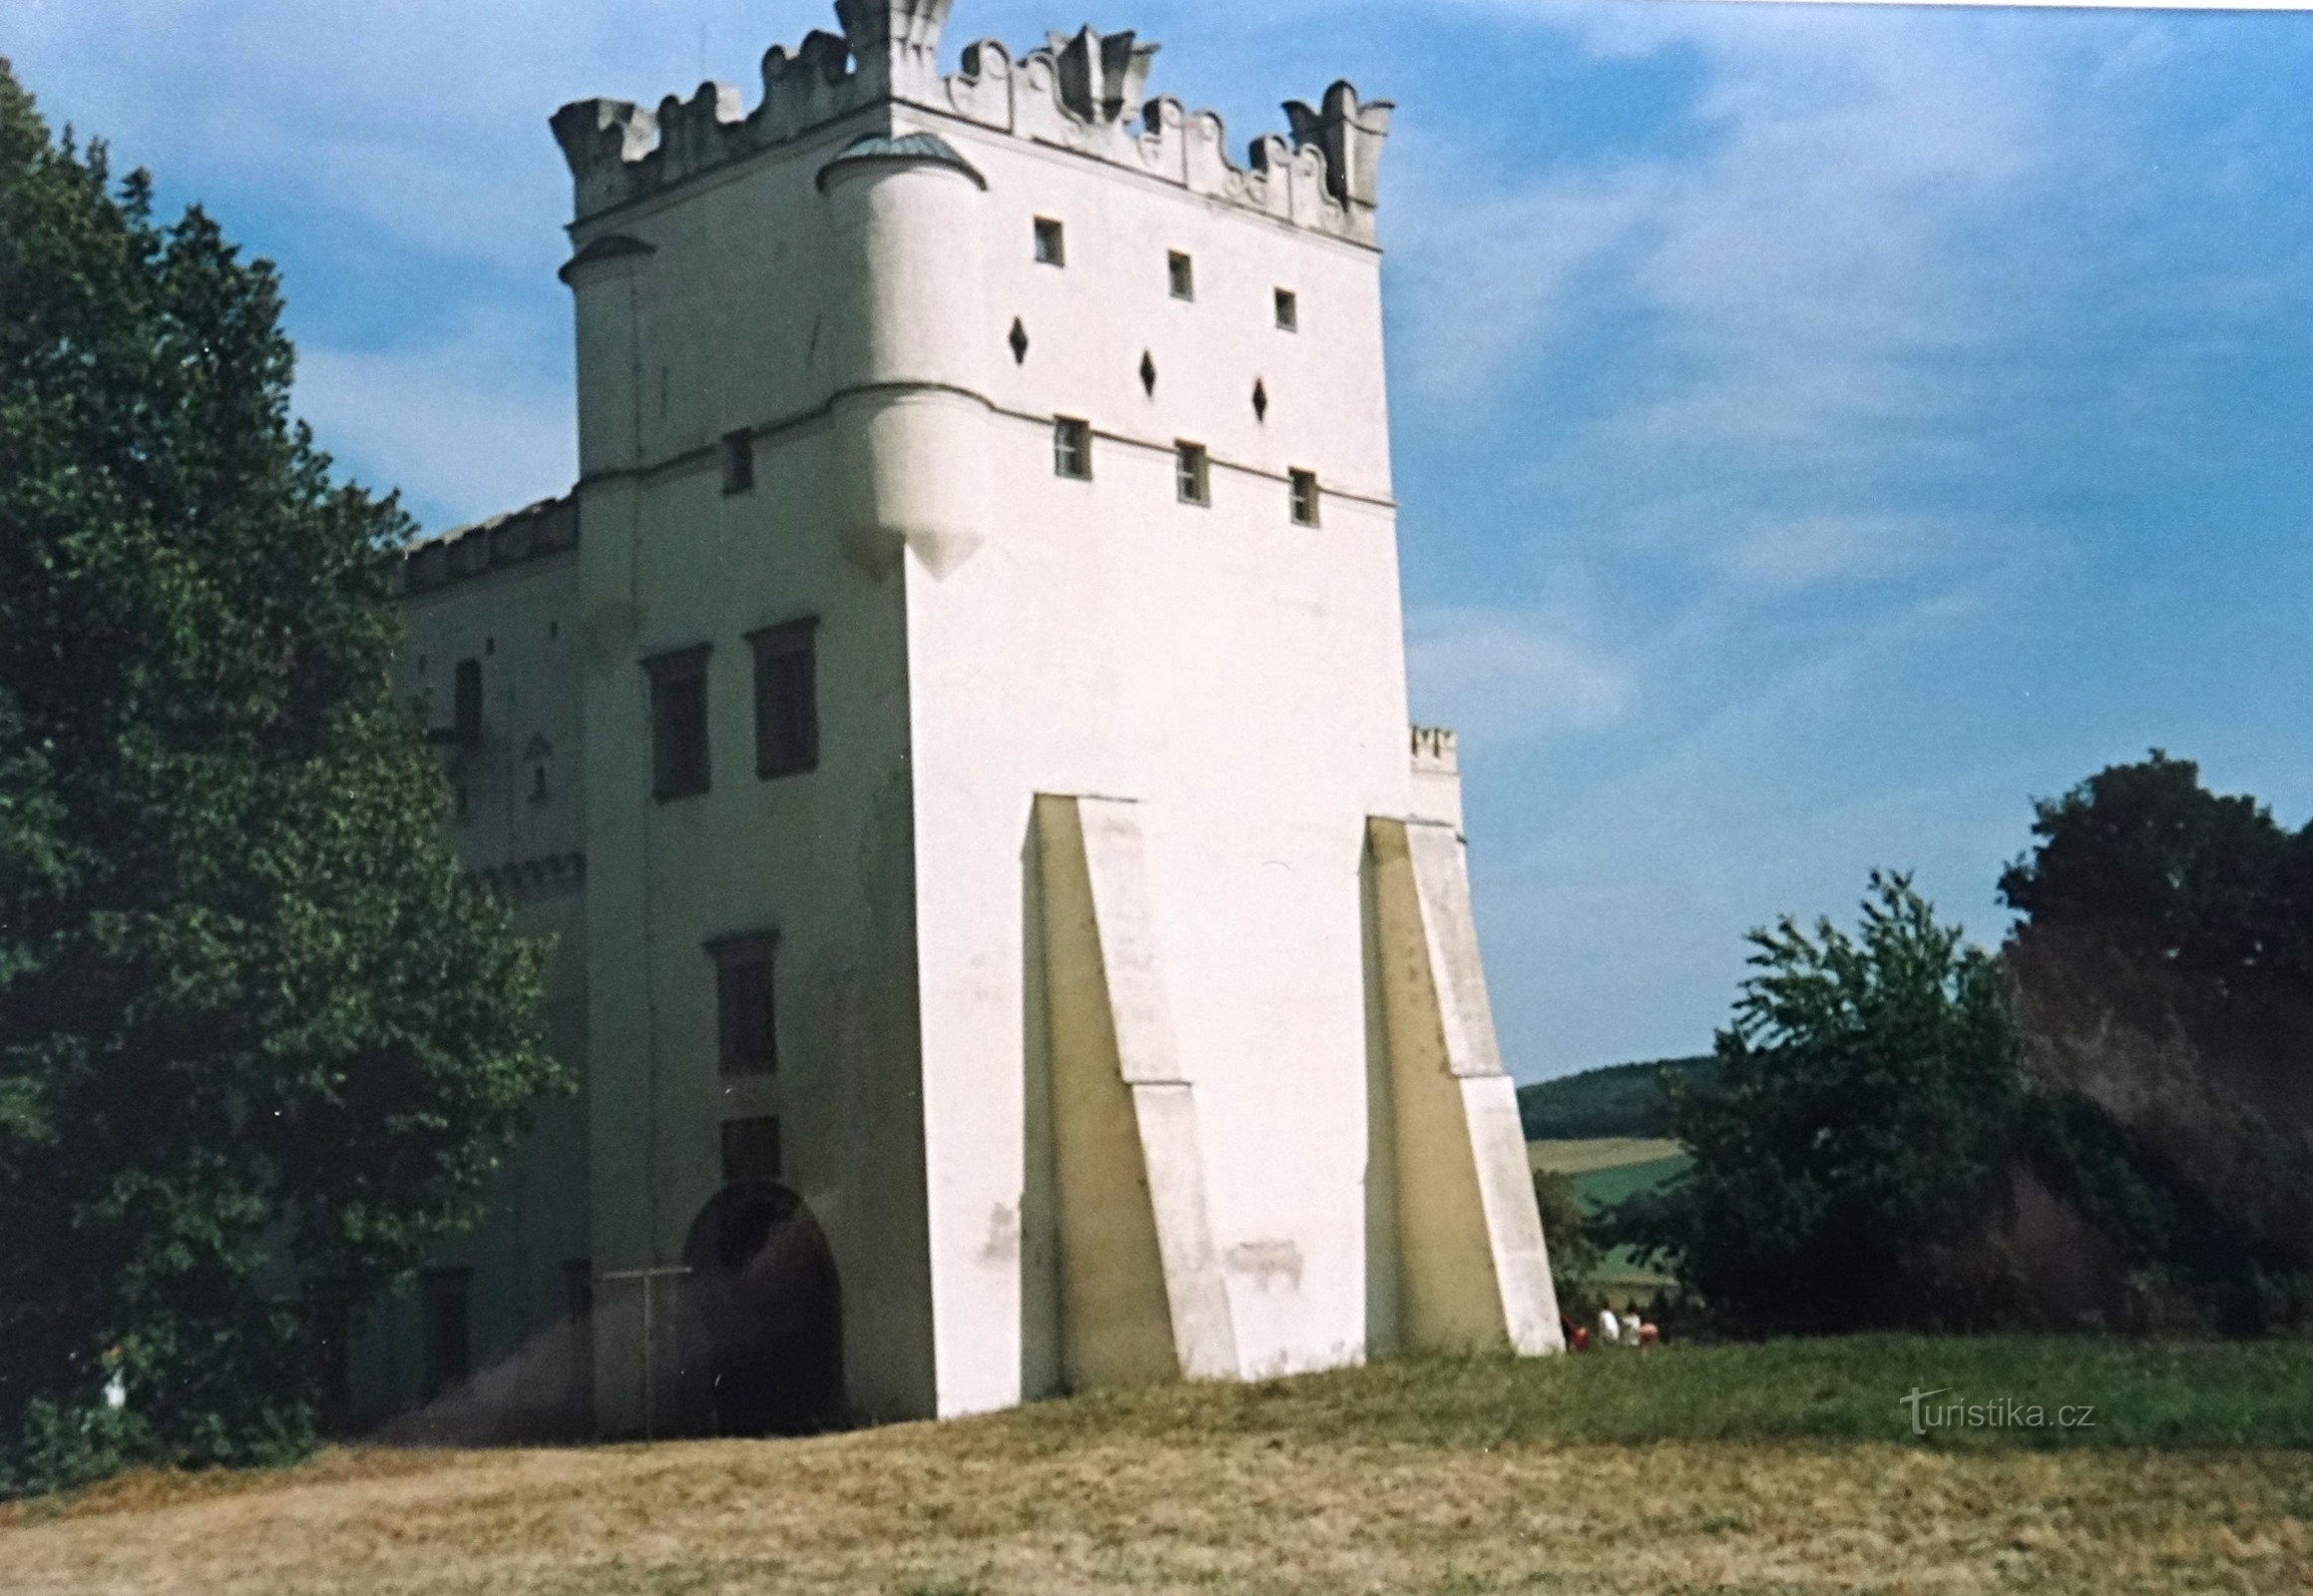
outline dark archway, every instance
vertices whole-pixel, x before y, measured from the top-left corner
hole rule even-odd
[[[706,1204],[690,1229],[682,1259],[692,1272],[685,1283],[679,1403],[682,1426],[691,1433],[734,1435],[801,1434],[829,1428],[844,1414],[839,1274],[823,1234],[799,1195],[769,1181],[743,1181],[724,1187]]]

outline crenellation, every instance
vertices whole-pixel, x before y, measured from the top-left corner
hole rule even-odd
[[[1390,101],[1359,102],[1354,86],[1343,79],[1329,87],[1320,110],[1298,101],[1285,105],[1296,146],[1323,154],[1328,190],[1339,202],[1371,210],[1377,203],[1377,169],[1381,148],[1386,138],[1393,109]]]
[[[1013,63],[1008,50],[999,40],[981,40],[966,46],[962,54],[960,71],[944,80],[947,108],[966,120],[984,126],[1008,131],[1012,124]]]
[[[405,596],[426,592],[500,568],[522,564],[575,549],[579,537],[578,507],[574,494],[534,502],[520,509],[414,541],[402,549],[394,577],[396,592]]]
[[[958,73],[940,76],[937,47],[953,0],[835,0],[843,35],[814,31],[793,54],[776,45],[762,58],[763,97],[750,113],[730,85],[704,84],[686,101],[669,95],[654,113],[629,102],[598,99],[567,104],[552,121],[574,177],[576,216],[581,220],[878,105],[912,106],[1134,170],[1302,227],[1372,244],[1378,162],[1392,107],[1387,101],[1361,102],[1346,80],[1331,86],[1316,109],[1300,100],[1286,104],[1289,131],[1252,140],[1244,168],[1230,160],[1220,117],[1208,110],[1190,112],[1170,96],[1141,100],[1159,46],[1129,31],[1102,34],[1088,26],[1015,57],[997,40],[980,40],[965,47]]]
[[[1410,729],[1410,747],[1412,766],[1415,771],[1450,775],[1458,772],[1456,733],[1452,728],[1414,725]]]
[[[1086,24],[1075,36],[1047,33],[1047,48],[1054,62],[1057,90],[1062,108],[1086,123],[1111,124],[1122,120],[1128,107],[1136,106],[1160,46],[1153,43],[1139,43],[1131,30],[1103,36]]]

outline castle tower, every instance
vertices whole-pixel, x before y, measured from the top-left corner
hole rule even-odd
[[[470,1249],[474,1318],[511,1349],[550,1317],[482,1302],[495,1257],[544,1304],[555,1250],[586,1261],[594,1421],[607,1434],[663,1426],[700,1367],[802,1357],[788,1301],[826,1310],[847,1401],[871,1415],[957,1414],[1093,1385],[1313,1370],[1411,1345],[1557,1347],[1556,1303],[1471,930],[1450,734],[1408,731],[1384,388],[1374,205],[1389,109],[1339,83],[1233,163],[1217,116],[1143,94],[1156,46],[1087,29],[1016,56],[987,41],[937,69],[948,0],[837,0],[842,29],[766,55],[757,105],[716,84],[656,108],[583,101],[553,118],[572,171],[580,471],[573,497],[415,551],[407,569],[420,696],[480,651],[485,711],[450,763],[477,821],[459,840],[470,865],[506,881],[560,857],[559,1033],[585,1076],[580,1153],[530,1153],[491,1240]]]

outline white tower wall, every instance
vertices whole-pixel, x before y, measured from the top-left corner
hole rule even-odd
[[[1235,166],[1215,116],[1139,97],[1154,47],[1086,32],[1017,57],[983,42],[944,79],[935,55],[948,0],[838,0],[845,32],[767,56],[760,104],[713,86],[657,109],[584,101],[554,119],[573,173],[580,482],[547,517],[570,534],[526,582],[567,638],[524,689],[565,725],[584,803],[571,806],[560,971],[585,1080],[583,1153],[525,1167],[583,1167],[582,1241],[533,1176],[516,1208],[591,1268],[593,1419],[604,1434],[652,1429],[669,1353],[642,1281],[678,1268],[723,1180],[717,1137],[731,1118],[777,1117],[783,1182],[809,1207],[840,1273],[847,1396],[871,1416],[970,1412],[1090,1383],[1314,1370],[1404,1345],[1551,1346],[1556,1317],[1469,922],[1449,741],[1408,738],[1374,226],[1375,167],[1389,112],[1340,83]],[[814,624],[820,756],[804,772],[756,771],[752,634],[790,621]],[[778,1068],[733,1078],[719,1069],[714,949],[730,937],[775,938]],[[705,650],[708,790],[652,795],[651,662]],[[449,640],[510,611],[496,576],[419,603],[429,635]],[[1055,418],[1090,424],[1090,477],[1055,471]],[[1204,450],[1210,502],[1183,501],[1174,450]],[[1296,517],[1294,474],[1315,474],[1318,524]],[[1062,227],[1064,264],[1036,258],[1037,221]]]

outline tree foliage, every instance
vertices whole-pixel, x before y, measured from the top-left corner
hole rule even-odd
[[[1974,1232],[1995,1200],[2019,1092],[2016,1036],[1997,963],[1936,917],[1906,876],[1874,873],[1854,935],[1822,920],[1810,932],[1789,919],[1750,934],[1753,951],[1731,1025],[1717,1036],[1717,1071],[1674,1087],[1674,1131],[1693,1153],[1693,1165],[1664,1190],[1635,1199],[1619,1213],[1615,1233],[1674,1265],[1684,1289],[1735,1324],[1758,1328],[1854,1329],[1919,1319],[1924,1288],[1918,1261]]]
[[[2205,791],[2195,764],[2153,750],[2144,761],[2105,768],[2060,798],[2036,804],[2036,847],[2001,876],[2002,896],[2025,917],[2006,950],[2025,1031],[2027,1070],[2041,1089],[2025,1128],[2034,1171],[2092,1220],[2165,1317],[2243,1333],[2305,1319],[2313,1302],[2313,830],[2290,833],[2252,798]]]
[[[1599,1242],[1593,1220],[1583,1204],[1572,1176],[1553,1170],[1535,1170],[1532,1182],[1549,1257],[1555,1292],[1562,1312],[1580,1321],[1589,1318],[1600,1305],[1597,1276],[1606,1254]]]
[[[2313,831],[2288,833],[2252,797],[2215,795],[2201,786],[2197,765],[2153,749],[2144,761],[2107,767],[2058,799],[2036,801],[2035,850],[2006,868],[1998,885],[2003,899],[2035,926],[2084,931],[2153,959],[2189,978],[2228,988],[2272,982],[2313,985]]]
[[[138,1455],[197,1462],[271,1454],[308,1434],[335,1340],[358,1307],[471,1215],[529,1100],[559,1078],[538,1039],[536,950],[511,936],[502,911],[461,882],[439,838],[440,776],[388,690],[397,633],[385,582],[406,522],[396,504],[339,484],[288,407],[292,362],[271,267],[242,258],[200,209],[159,224],[145,174],[113,183],[104,148],[56,141],[0,61],[0,1481]],[[101,1393],[115,1370],[130,1392],[125,1414],[109,1414]]]

